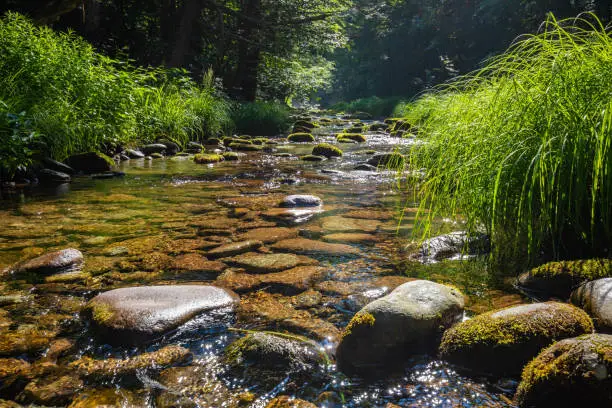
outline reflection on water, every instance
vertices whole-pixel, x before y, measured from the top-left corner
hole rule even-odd
[[[65,281],[3,281],[0,285],[0,329],[39,341],[42,347],[25,347],[20,356],[38,365],[45,349],[56,339],[68,339],[70,346],[51,366],[48,378],[67,376],[67,364],[82,356],[125,359],[144,350],[111,347],[95,341],[78,312],[86,301],[100,291],[140,284],[187,282],[214,282],[216,277],[181,272],[175,265],[184,254],[203,254],[212,247],[235,240],[256,229],[282,227],[284,232],[320,241],[348,244],[361,250],[359,258],[322,253],[309,256],[326,270],[323,280],[308,290],[281,289],[270,284],[254,285],[240,294],[245,308],[237,317],[202,332],[202,322],[196,320],[147,348],[148,352],[173,343],[189,348],[195,356],[189,365],[164,371],[161,376],[154,370],[139,370],[130,379],[120,378],[86,382],[74,401],[107,401],[126,406],[200,406],[204,407],[237,406],[263,407],[276,395],[293,395],[324,407],[384,407],[388,402],[404,407],[509,406],[507,396],[492,384],[462,377],[445,363],[426,356],[408,363],[403,374],[370,384],[341,375],[332,365],[306,375],[291,372],[278,378],[254,378],[226,367],[221,357],[224,347],[243,334],[228,328],[286,331],[317,340],[323,350],[331,354],[340,331],[358,309],[403,282],[403,274],[455,284],[470,296],[470,309],[480,312],[499,305],[499,298],[509,303],[518,301],[515,295],[489,289],[486,275],[456,265],[421,266],[406,262],[405,247],[409,241],[415,213],[403,209],[417,205],[397,187],[401,181],[394,172],[352,171],[354,165],[367,159],[364,149],[383,151],[410,147],[410,139],[394,139],[385,134],[369,135],[367,145],[346,145],[344,158],[315,164],[276,155],[280,151],[295,155],[310,154],[310,145],[279,145],[273,152],[251,153],[240,161],[200,166],[183,157],[152,160],[131,160],[120,165],[126,176],[108,180],[77,178],[73,183],[11,195],[0,204],[0,269],[48,251],[71,247],[80,249],[85,255],[85,276]],[[322,212],[278,211],[277,204],[285,194],[316,194],[325,202]],[[0,396],[11,396],[11,391],[0,386]],[[319,136],[320,141],[333,141],[333,136]]]

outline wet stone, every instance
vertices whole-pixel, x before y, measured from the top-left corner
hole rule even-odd
[[[18,275],[24,274],[45,275],[49,275],[68,272],[77,270],[83,265],[83,255],[79,250],[70,248],[59,251],[48,253],[36,258],[21,263],[12,268],[13,274]]]
[[[276,208],[268,210],[262,213],[262,217],[276,221],[284,225],[294,225],[301,224],[306,222],[316,215],[323,212],[322,207],[308,207],[306,208]]]
[[[278,206],[288,208],[305,207],[316,207],[322,205],[322,201],[319,197],[311,195],[291,195],[284,198]]]
[[[322,238],[324,241],[334,243],[342,243],[342,242],[358,244],[374,243],[380,241],[380,239],[374,235],[370,234],[360,233],[336,233],[332,234],[324,235]]]
[[[239,273],[232,271],[227,271],[218,278],[215,282],[218,286],[226,287],[237,292],[251,292],[255,290],[262,289],[271,292],[278,292],[288,295],[302,292],[307,290],[317,281],[323,277],[325,270],[324,268],[313,266],[303,266],[276,273],[256,274]]]
[[[358,249],[349,245],[328,243],[302,238],[296,238],[294,239],[284,240],[272,245],[272,249],[294,253],[318,255],[343,256],[351,256],[360,255],[361,251]]]
[[[226,267],[224,263],[217,261],[210,261],[206,258],[196,253],[191,253],[189,254],[181,255],[175,258],[171,265],[171,269],[178,271],[190,272],[219,275]]]
[[[147,406],[146,395],[142,395],[128,389],[123,388],[119,390],[115,388],[109,388],[107,389],[83,390],[73,400],[69,407],[70,408],[100,408],[123,407],[143,407]]]
[[[263,242],[264,244],[268,244],[276,242],[284,239],[288,239],[297,237],[298,233],[297,229],[292,228],[280,227],[275,228],[260,228],[252,229],[245,233],[240,236],[240,239],[247,240],[254,240]]]
[[[282,396],[276,398],[272,400],[267,404],[265,408],[316,408],[317,406],[309,402],[293,397],[286,396]]]
[[[59,406],[68,404],[84,385],[80,379],[73,376],[68,375],[58,378],[43,378],[35,379],[27,385],[19,397],[19,400],[26,402],[31,402],[44,405]]]
[[[191,319],[202,313],[227,309],[227,315],[239,301],[238,296],[227,290],[211,286],[193,285],[176,285],[172,286],[156,286],[125,288],[109,291],[97,296],[87,304],[85,311],[97,332],[108,342],[122,344],[130,344],[154,339],[177,328]]]
[[[236,255],[260,248],[264,244],[260,241],[254,240],[248,240],[246,241],[236,242],[224,245],[222,245],[207,252],[207,256],[212,259],[219,258],[228,257]]]
[[[603,332],[612,333],[612,278],[605,278],[585,283],[572,293],[571,299],[573,303],[587,312],[592,318],[597,329]]]
[[[300,264],[302,260],[299,256],[291,254],[275,254],[253,255],[248,254],[241,256],[232,258],[231,262],[236,265],[250,272],[267,274],[268,273],[277,272],[293,268]]]
[[[352,232],[363,233],[372,233],[376,231],[382,223],[376,220],[356,219],[337,216],[332,216],[330,217],[326,217],[322,219],[322,227],[325,231],[334,232],[341,232],[348,233]]]

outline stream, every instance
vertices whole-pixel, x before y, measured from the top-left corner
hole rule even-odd
[[[516,379],[500,381],[468,376],[433,356],[421,356],[408,361],[401,372],[371,381],[342,375],[333,364],[333,352],[343,328],[361,307],[415,277],[455,285],[467,296],[466,314],[472,314],[523,302],[521,296],[510,289],[494,288],[484,269],[457,260],[426,265],[408,259],[415,247],[412,232],[418,204],[400,176],[392,171],[354,171],[355,164],[364,162],[371,152],[407,151],[414,141],[379,132],[367,132],[367,143],[341,145],[345,156],[316,163],[302,161],[297,157],[311,152],[312,144],[279,143],[259,152],[250,152],[240,160],[207,165],[196,164],[188,157],[124,161],[119,166],[125,177],[101,180],[78,176],[72,183],[14,193],[0,201],[0,270],[47,252],[70,248],[80,249],[84,256],[83,273],[68,279],[46,279],[35,281],[4,276],[0,282],[0,367],[16,357],[30,364],[28,380],[71,378],[69,364],[78,358],[122,359],[176,344],[191,350],[192,360],[165,371],[147,367],[130,376],[108,375],[103,379],[85,380],[76,392],[70,392],[71,380],[47,392],[67,395],[37,405],[82,407],[109,406],[140,407],[265,407],[272,398],[285,395],[309,401],[319,407],[406,407],[510,407]],[[236,314],[213,325],[195,320],[153,343],[137,347],[111,346],[97,339],[80,313],[86,302],[101,292],[129,286],[197,283],[211,284],[236,290],[242,303]],[[322,267],[325,273],[308,283],[243,280],[224,271],[203,272],[192,266],[194,257],[222,244],[267,236],[274,228],[280,235],[278,240],[300,237],[319,242],[345,244],[358,249],[359,254],[297,251],[307,265]],[[260,373],[256,370],[234,370],[223,363],[224,348],[248,331],[284,332],[312,339],[330,358],[330,364],[309,372]],[[323,206],[320,212],[301,214],[278,209],[278,203],[289,194],[311,194],[322,198]],[[21,391],[23,384],[0,384],[0,407],[13,401],[27,406],[31,401]],[[335,142],[334,134],[352,122],[333,119],[335,125],[316,128],[317,142]],[[253,252],[277,253],[274,239]],[[440,231],[458,230],[462,226],[440,219]],[[56,347],[62,347],[56,358],[49,358]],[[176,388],[182,382],[190,386]]]

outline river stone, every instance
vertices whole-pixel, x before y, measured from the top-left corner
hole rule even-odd
[[[317,408],[317,405],[311,403],[304,400],[293,397],[285,396],[282,396],[275,398],[268,403],[265,408]]]
[[[67,183],[71,181],[71,176],[68,174],[45,168],[46,169],[41,169],[38,173],[38,177],[40,181],[54,183]]]
[[[529,291],[542,293],[552,297],[558,297],[566,300],[570,295],[573,289],[586,282],[603,278],[612,277],[612,260],[608,259],[591,259],[589,260],[580,260],[553,262],[548,263],[537,267],[520,275],[518,279],[519,286]]]
[[[302,254],[326,255],[333,256],[349,256],[360,255],[361,253],[358,249],[349,245],[328,243],[304,238],[294,238],[296,239],[283,240],[272,245],[272,248],[276,250]]]
[[[304,372],[314,370],[319,366],[325,364],[325,358],[315,343],[305,338],[298,340],[278,335],[259,332],[255,332],[235,341],[226,348],[225,353],[227,363],[233,367],[255,366],[259,369],[269,370],[296,371]],[[291,336],[297,338],[300,336]]]
[[[161,154],[165,152],[167,148],[164,144],[158,143],[154,143],[156,144],[151,144],[143,146],[141,150],[146,156],[150,156],[154,157],[153,154]]]
[[[358,374],[367,375],[402,364],[408,356],[430,351],[436,347],[443,330],[460,321],[463,315],[464,297],[457,289],[425,280],[417,280],[403,284],[387,295],[368,304],[356,314],[345,329],[336,352],[338,368],[346,374]]]
[[[48,406],[64,406],[69,403],[72,399],[83,387],[83,382],[77,377],[70,375],[66,375],[59,378],[47,377],[39,378],[32,381],[28,384],[20,395],[19,400],[25,402],[40,404]]]
[[[212,286],[196,285],[175,285],[173,286],[156,286],[123,288],[109,291],[98,295],[87,304],[85,308],[86,314],[90,319],[94,328],[109,342],[119,344],[132,344],[155,339],[170,331],[174,330],[191,319],[204,312],[211,312],[226,308],[228,313],[240,302],[237,295],[230,291]]]
[[[215,282],[216,285],[228,288],[237,292],[251,292],[260,289],[264,289],[270,292],[278,292],[287,295],[291,295],[306,291],[316,282],[322,279],[325,269],[320,267],[312,266],[299,266],[282,272],[261,274],[238,273],[230,270],[223,273]]]
[[[144,407],[148,406],[147,402],[147,395],[141,392],[132,391],[123,387],[119,389],[113,388],[91,390],[89,389],[81,391],[78,396],[74,398],[68,408],[100,408],[123,407]]]
[[[309,207],[305,208],[272,208],[262,213],[263,217],[282,224],[285,225],[294,225],[303,223],[309,220],[317,214],[323,212],[322,207]]]
[[[242,256],[236,257],[232,259],[233,263],[245,269],[250,272],[261,273],[268,273],[281,271],[293,268],[300,264],[301,260],[299,256],[292,254],[269,254],[255,255],[250,254]]]
[[[112,168],[114,162],[108,157],[99,153],[91,152],[89,153],[78,154],[70,157],[66,160],[66,164],[78,172],[82,172],[86,174],[109,172]]]
[[[44,163],[45,168],[70,175],[74,174],[75,173],[74,169],[67,165],[49,158],[44,158],[42,161],[43,165]]]
[[[322,227],[325,231],[332,232],[342,232],[347,233],[351,232],[368,233],[372,233],[376,231],[381,224],[381,222],[376,220],[358,219],[341,217],[342,216],[330,216],[322,219]]]
[[[364,171],[373,172],[377,171],[377,167],[366,163],[363,163],[356,165],[354,168],[355,171]]]
[[[516,403],[521,407],[612,407],[612,336],[605,334],[591,334],[576,338],[566,339],[558,342],[543,351],[525,367],[515,398]]]
[[[374,235],[363,233],[335,233],[322,236],[323,241],[334,243],[350,243],[361,244],[378,242],[381,240]]]
[[[262,241],[250,240],[245,241],[237,242],[228,244],[222,245],[207,252],[207,256],[210,258],[217,258],[228,257],[244,253],[262,247],[263,245]]]
[[[137,150],[131,149],[126,149],[124,153],[131,159],[143,159],[145,158],[145,154],[142,152]]]
[[[439,349],[441,358],[458,365],[477,372],[501,376],[518,376],[523,367],[545,347],[556,341],[593,332],[593,323],[585,312],[569,304],[554,302],[521,305],[485,313],[458,324],[445,332]]]
[[[490,244],[488,236],[481,234],[474,234],[470,235],[464,231],[459,231],[431,238],[423,242],[419,251],[418,258],[424,262],[433,262],[460,256],[465,252],[469,255],[473,255],[482,254],[488,252],[490,248]]]
[[[280,227],[274,228],[259,228],[253,229],[241,235],[239,239],[248,240],[255,240],[263,242],[264,244],[268,244],[276,242],[284,239],[288,239],[297,237],[298,233],[297,229],[292,228]]]
[[[227,267],[224,263],[217,261],[210,261],[206,258],[196,253],[189,253],[183,255],[177,256],[173,261],[171,265],[171,269],[178,271],[196,273],[217,275],[223,271]]]
[[[571,297],[572,303],[586,311],[592,318],[597,329],[603,332],[612,333],[612,278],[606,278],[586,283],[580,286],[577,290],[573,292]]]
[[[291,195],[286,197],[280,202],[280,207],[290,208],[301,207],[316,207],[322,205],[322,201],[319,197],[311,195]]]
[[[83,266],[83,255],[78,249],[69,248],[63,250],[47,253],[43,255],[16,265],[13,269],[13,273],[18,275],[23,274],[48,275],[77,271]]]

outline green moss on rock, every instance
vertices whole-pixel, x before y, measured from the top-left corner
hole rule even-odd
[[[544,350],[525,367],[515,398],[516,403],[521,407],[542,406],[567,407],[583,406],[594,407],[612,406],[612,336],[600,334],[591,334],[561,341]]]
[[[342,139],[347,139],[358,143],[362,143],[366,142],[366,138],[363,134],[357,133],[340,133],[336,135],[337,140],[339,141]]]
[[[370,313],[363,311],[361,311],[354,315],[354,316],[346,327],[342,335],[342,338],[351,335],[353,331],[356,327],[369,326],[374,326],[375,322],[375,317]]]
[[[308,133],[300,132],[302,133],[293,133],[288,136],[287,139],[290,142],[297,143],[301,143],[314,142],[315,140],[314,136],[312,134]]]
[[[451,328],[444,333],[439,351],[442,358],[459,365],[480,372],[498,375],[517,375],[525,364],[535,356],[543,348],[558,340],[590,333],[593,331],[593,323],[585,312],[569,304],[553,302],[542,303],[516,306],[484,313]]]
[[[327,143],[322,143],[317,145],[313,148],[312,155],[319,156],[323,156],[327,158],[337,157],[341,157],[343,154],[342,150],[335,146]]]
[[[206,164],[217,163],[223,161],[224,161],[224,157],[218,154],[196,154],[194,157],[194,162],[198,164]]]
[[[234,150],[239,151],[259,151],[263,149],[263,146],[250,143],[241,143],[233,142],[235,143],[230,143],[228,147]]]

